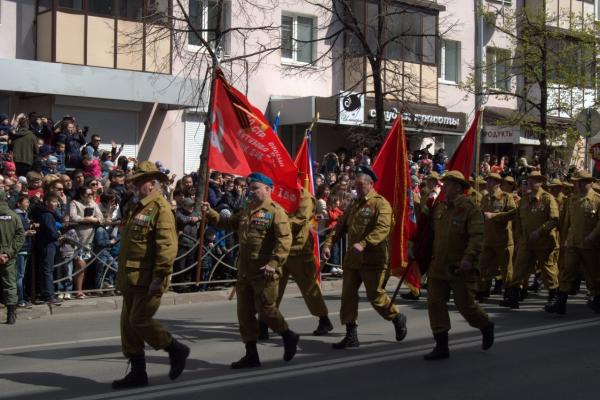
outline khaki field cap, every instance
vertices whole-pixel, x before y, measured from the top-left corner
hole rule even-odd
[[[468,181],[464,178],[464,176],[461,172],[456,170],[451,170],[453,171],[448,171],[441,177],[442,181],[449,180],[451,180],[457,182],[463,186],[464,188],[468,188],[470,186]]]
[[[500,182],[502,181],[502,177],[497,173],[491,173],[486,177],[486,181],[490,179],[492,179],[496,180]]]
[[[560,179],[554,178],[549,182],[548,187],[555,187],[559,186],[563,187],[564,185],[562,181]]]
[[[163,182],[168,182],[169,178],[164,174],[159,171],[155,164],[150,161],[143,161],[134,169],[133,174],[126,178],[128,181],[133,182],[143,180],[157,179]]]
[[[516,182],[512,176],[508,176],[504,178],[503,181],[509,183],[514,187],[516,187],[517,183]]]
[[[538,171],[534,171],[532,172],[531,172],[528,178],[531,179],[535,179],[542,180],[545,182],[547,179],[547,177],[543,175]]]
[[[477,178],[477,184],[480,185],[484,185],[486,184],[486,180],[479,176]]]
[[[576,173],[574,177],[571,178],[572,181],[596,181],[596,179],[592,176],[590,172],[583,170],[581,170]]]

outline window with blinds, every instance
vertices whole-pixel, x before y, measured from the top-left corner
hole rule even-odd
[[[205,131],[205,126],[204,124],[205,118],[204,114],[187,114],[185,124],[184,151],[184,173],[188,174],[188,173],[199,170],[200,165],[200,157],[202,150]]]

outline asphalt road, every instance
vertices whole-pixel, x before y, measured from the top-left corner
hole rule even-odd
[[[118,313],[114,311],[50,316],[34,320],[19,320],[15,326],[0,325],[0,399],[179,399],[183,398],[224,399],[437,399],[597,399],[600,386],[600,317],[587,309],[582,295],[570,301],[568,315],[563,317],[553,316],[540,311],[544,301],[542,296],[528,300],[520,310],[508,311],[497,306],[498,298],[484,306],[496,323],[497,339],[493,348],[485,353],[480,347],[480,333],[466,324],[456,312],[452,311],[451,359],[427,363],[421,356],[433,347],[424,301],[402,305],[402,311],[408,315],[408,336],[402,343],[395,342],[393,326],[373,311],[364,296],[360,305],[359,349],[341,351],[331,350],[331,343],[340,340],[344,331],[338,320],[339,292],[333,291],[325,294],[336,329],[328,337],[312,337],[317,320],[308,314],[301,298],[294,296],[284,298],[282,310],[292,328],[301,334],[301,349],[295,359],[288,363],[283,362],[281,339],[272,334],[270,340],[259,345],[262,368],[234,372],[227,367],[244,353],[237,331],[234,302],[222,301],[163,307],[157,315],[178,338],[193,348],[186,370],[176,382],[168,380],[168,358],[163,351],[147,350],[150,386],[137,390],[111,391],[110,382],[125,375],[127,365],[120,352]]]

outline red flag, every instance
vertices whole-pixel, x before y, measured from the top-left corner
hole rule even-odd
[[[314,185],[313,181],[311,148],[310,137],[310,132],[307,132],[301,145],[294,161],[299,173],[300,184],[314,197],[315,195]],[[318,224],[315,215],[312,216],[310,233],[313,241],[313,252],[316,270],[316,280],[320,282],[320,250],[318,232]]]
[[[477,109],[475,116],[469,129],[451,158],[448,163],[446,170],[457,170],[461,172],[466,179],[469,179],[473,170],[473,162],[475,154],[475,146],[478,126],[478,122],[480,117],[480,111]]]
[[[225,173],[245,176],[253,172],[260,172],[270,177],[274,183],[272,197],[277,202],[289,213],[294,211],[298,206],[300,192],[297,180],[297,170],[284,146],[267,122],[263,114],[249,102],[245,96],[227,83],[221,71],[217,70],[215,74],[211,122],[211,138],[208,164],[209,168]]]
[[[414,237],[416,230],[416,222],[412,192],[410,182],[410,174],[407,151],[406,136],[401,118],[397,118],[375,160],[372,168],[378,177],[374,187],[376,191],[387,199],[392,208],[395,223],[390,236],[391,244],[391,253],[390,264],[392,275],[401,276],[409,264],[407,249],[408,241]],[[421,285],[417,267],[411,266],[406,278],[406,283],[417,288]]]

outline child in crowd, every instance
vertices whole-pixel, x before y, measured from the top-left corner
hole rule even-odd
[[[85,177],[91,177],[95,179],[102,179],[102,173],[100,165],[98,159],[94,159],[90,156],[86,154],[82,159],[84,174]]]

